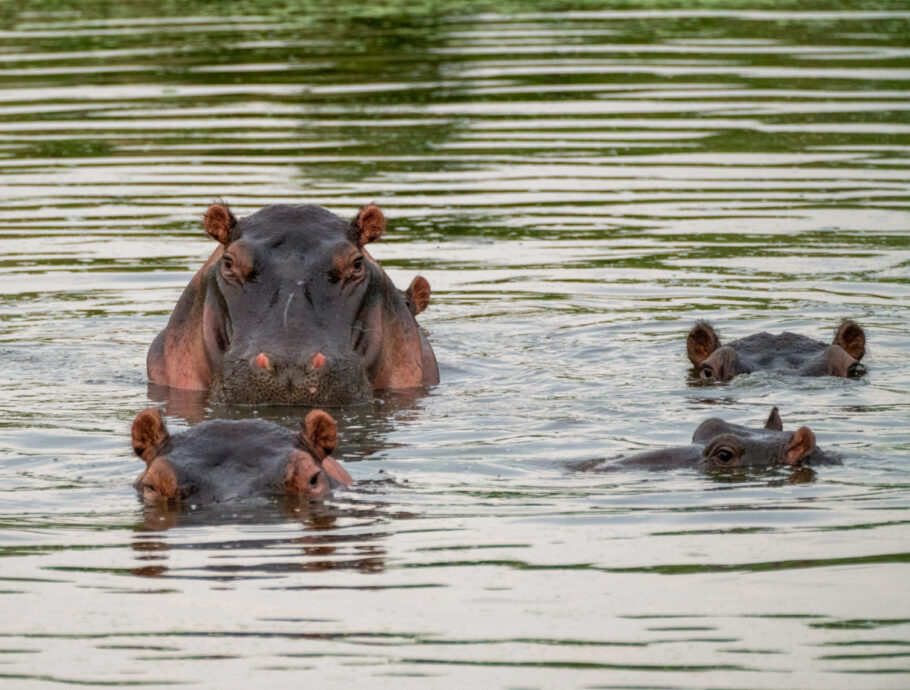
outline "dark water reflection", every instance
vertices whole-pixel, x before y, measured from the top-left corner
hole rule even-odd
[[[259,502],[243,505],[196,507],[157,506],[144,508],[142,522],[132,543],[137,559],[145,564],[131,570],[134,574],[148,577],[205,578],[221,581],[266,575],[346,569],[367,573],[383,572],[385,564],[382,542],[389,532],[385,531],[334,534],[339,516],[358,520],[358,528],[386,523],[391,520],[407,519],[408,515],[385,515],[381,507],[363,504],[341,507],[289,497],[271,503]],[[264,530],[269,525],[297,524],[303,533],[291,536],[266,532],[260,537],[222,540],[200,543],[184,544],[178,541],[171,543],[163,532],[178,527],[225,527],[229,533],[237,523],[254,525]],[[207,565],[200,574],[195,568],[187,574],[168,565],[170,552],[178,549],[206,549],[223,553],[218,562]],[[233,560],[244,560],[242,554],[249,552],[272,555],[266,560],[260,555],[254,563],[234,564]],[[308,589],[307,584],[295,588]]]
[[[303,677],[318,686],[659,687],[906,687],[910,681],[908,572],[910,265],[910,11],[896,3],[848,8],[680,9],[671,4],[612,11],[528,11],[526,4],[383,4],[362,8],[256,1],[229,6],[38,2],[0,7],[0,585],[0,678],[14,685],[103,684],[297,685]],[[147,386],[145,350],[210,247],[200,228],[200,213],[218,196],[244,214],[270,203],[318,202],[343,215],[376,200],[391,220],[374,253],[400,287],[421,272],[433,285],[432,303],[422,317],[440,360],[442,383],[424,394],[381,393],[377,402],[338,411],[342,459],[358,484],[323,503],[265,500],[180,511],[142,508],[130,485],[142,465],[129,451],[128,426],[142,407],[160,405],[174,431],[208,418],[260,416],[294,428],[306,409],[212,407],[204,397]],[[596,473],[572,471],[580,463],[688,441],[696,424],[711,415],[746,424],[763,418],[777,404],[787,428],[808,425],[845,463],[793,478],[783,471],[715,478],[688,471]],[[867,373],[852,381],[755,374],[724,385],[692,385],[684,337],[694,320],[710,319],[723,339],[785,329],[826,340],[844,316],[860,321],[868,335]]]

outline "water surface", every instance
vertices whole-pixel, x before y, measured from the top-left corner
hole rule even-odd
[[[0,39],[0,538],[0,678],[32,685],[350,684],[405,687],[902,688],[910,683],[909,510],[910,504],[910,47],[910,10],[795,12],[782,2],[758,10],[665,8],[487,13],[412,7],[306,9],[259,1],[224,17],[200,2],[176,13],[126,4],[8,6]],[[340,455],[358,484],[321,505],[263,501],[178,511],[142,508],[129,484],[142,467],[129,450],[128,427],[139,409],[160,403],[174,431],[206,418],[262,416],[293,427],[304,412],[290,408],[213,408],[195,396],[164,395],[146,385],[145,352],[192,274],[212,249],[199,220],[213,198],[225,198],[239,215],[273,203],[319,203],[344,216],[375,200],[390,218],[387,235],[370,249],[401,288],[420,272],[433,286],[432,306],[420,317],[435,347],[443,382],[425,395],[383,394],[375,404],[334,411],[341,427]],[[844,457],[844,466],[820,468],[811,482],[791,483],[784,472],[714,480],[693,472],[596,474],[571,471],[572,463],[687,442],[698,421],[715,415],[740,424],[761,422],[777,404],[787,427],[812,426],[821,446]],[[856,381],[752,375],[718,387],[692,384],[684,337],[696,319],[710,319],[725,339],[785,329],[828,340],[847,315],[866,326],[868,374]]]

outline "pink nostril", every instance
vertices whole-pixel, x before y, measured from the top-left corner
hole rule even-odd
[[[313,369],[321,368],[325,364],[326,360],[325,356],[321,352],[314,355],[312,362]]]
[[[270,365],[269,359],[265,353],[260,353],[255,359],[255,364],[259,367],[263,369],[268,369]]]

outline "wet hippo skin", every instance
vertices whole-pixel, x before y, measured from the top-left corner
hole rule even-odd
[[[707,472],[752,468],[834,465],[841,465],[841,459],[816,447],[815,434],[807,427],[803,426],[794,431],[784,431],[778,408],[774,407],[762,428],[755,428],[729,423],[719,418],[711,418],[701,423],[694,433],[691,445],[666,448],[611,460],[600,459],[580,464],[577,469],[604,471],[624,469],[667,470],[683,468],[696,468]]]
[[[794,333],[786,332],[777,335],[761,332],[723,345],[712,327],[703,321],[695,325],[687,336],[687,353],[697,375],[704,380],[728,381],[737,375],[762,370],[801,376],[826,376],[850,377],[862,374],[864,370],[860,362],[865,353],[865,334],[862,328],[853,321],[845,320],[837,330],[830,344]]]
[[[365,206],[352,221],[346,221],[319,206],[272,205],[238,220],[224,203],[211,205],[204,217],[204,229],[219,245],[183,292],[167,324],[150,347],[147,360],[149,381],[181,389],[210,390],[214,402],[296,404],[315,406],[338,406],[371,399],[374,389],[402,389],[436,384],[440,380],[434,352],[414,317],[429,303],[430,289],[426,280],[418,276],[406,291],[398,290],[364,246],[382,236],[386,220],[377,205]]]
[[[308,496],[315,499],[326,497],[334,487],[351,485],[354,481],[331,454],[337,444],[337,427],[332,417],[322,410],[314,410],[307,415],[298,434],[276,424],[262,420],[215,420],[204,422],[171,437],[159,410],[151,408],[139,413],[133,422],[131,434],[133,451],[146,463],[146,468],[133,484],[145,502],[190,500],[195,504],[218,503],[233,499],[272,495]]]

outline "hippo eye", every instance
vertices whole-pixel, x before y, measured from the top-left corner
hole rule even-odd
[[[223,265],[226,270],[231,271],[233,267],[234,262],[231,256],[227,254],[223,256],[222,262],[223,260]]]
[[[725,447],[717,450],[712,454],[712,459],[713,459],[722,464],[728,464],[734,460],[736,454],[730,449]]]
[[[353,261],[352,267],[354,271],[359,273],[363,268],[363,257],[359,257]]]

